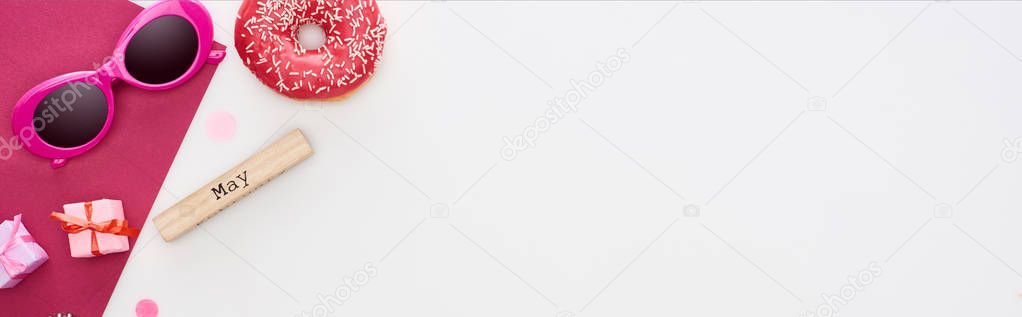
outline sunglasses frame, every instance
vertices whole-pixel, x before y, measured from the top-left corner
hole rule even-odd
[[[213,36],[213,26],[211,17],[205,7],[193,0],[169,0],[154,4],[140,12],[130,23],[117,42],[112,57],[96,70],[67,73],[42,82],[26,92],[14,106],[12,118],[12,128],[15,134],[30,153],[52,160],[51,167],[55,169],[66,165],[68,159],[83,154],[98,144],[107,133],[111,125],[114,113],[113,84],[122,80],[130,85],[147,90],[163,90],[173,88],[181,85],[190,79],[206,64],[217,64],[223,60],[226,54],[224,50],[212,50]],[[188,21],[196,31],[198,40],[198,50],[190,68],[175,80],[160,84],[147,84],[136,79],[127,71],[124,61],[124,53],[130,41],[144,26],[158,18],[171,15],[181,17]],[[42,140],[34,124],[35,111],[42,99],[56,89],[69,84],[76,90],[75,83],[84,83],[93,85],[100,89],[106,97],[107,109],[106,121],[98,134],[85,144],[69,148],[54,146]]]

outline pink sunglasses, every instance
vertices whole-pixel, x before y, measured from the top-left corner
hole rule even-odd
[[[26,92],[14,106],[11,127],[30,153],[53,160],[50,166],[55,169],[64,166],[71,157],[80,155],[97,145],[109,130],[114,114],[112,85],[121,79],[134,87],[150,90],[163,90],[179,86],[194,76],[205,63],[216,64],[225,58],[224,50],[212,50],[213,30],[211,17],[203,6],[193,0],[168,0],[153,5],[143,11],[131,22],[118,41],[111,59],[96,70],[69,73],[44,81]]]

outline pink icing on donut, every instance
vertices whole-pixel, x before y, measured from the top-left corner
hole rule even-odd
[[[245,0],[238,12],[235,31],[235,46],[243,62],[264,84],[289,97],[300,99],[326,99],[341,96],[356,89],[372,76],[380,60],[387,31],[386,25],[375,0]],[[298,43],[297,36],[299,28],[307,24],[317,24],[325,31],[326,43],[316,50],[306,50]]]

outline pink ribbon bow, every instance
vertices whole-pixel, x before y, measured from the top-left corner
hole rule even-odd
[[[23,273],[27,266],[25,263],[12,258],[7,253],[19,242],[29,243],[35,240],[29,235],[17,236],[18,232],[21,227],[21,214],[17,214],[13,220],[13,226],[10,234],[3,245],[0,245],[0,266],[3,266],[8,275],[12,279],[22,279],[27,275]]]

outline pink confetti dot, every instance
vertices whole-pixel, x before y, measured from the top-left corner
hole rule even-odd
[[[208,116],[206,123],[206,131],[209,138],[217,142],[225,142],[230,141],[234,137],[236,130],[236,120],[229,112],[223,111],[218,111]]]
[[[156,317],[158,314],[158,306],[153,300],[149,299],[144,299],[139,301],[136,305],[135,311],[137,317]]]

